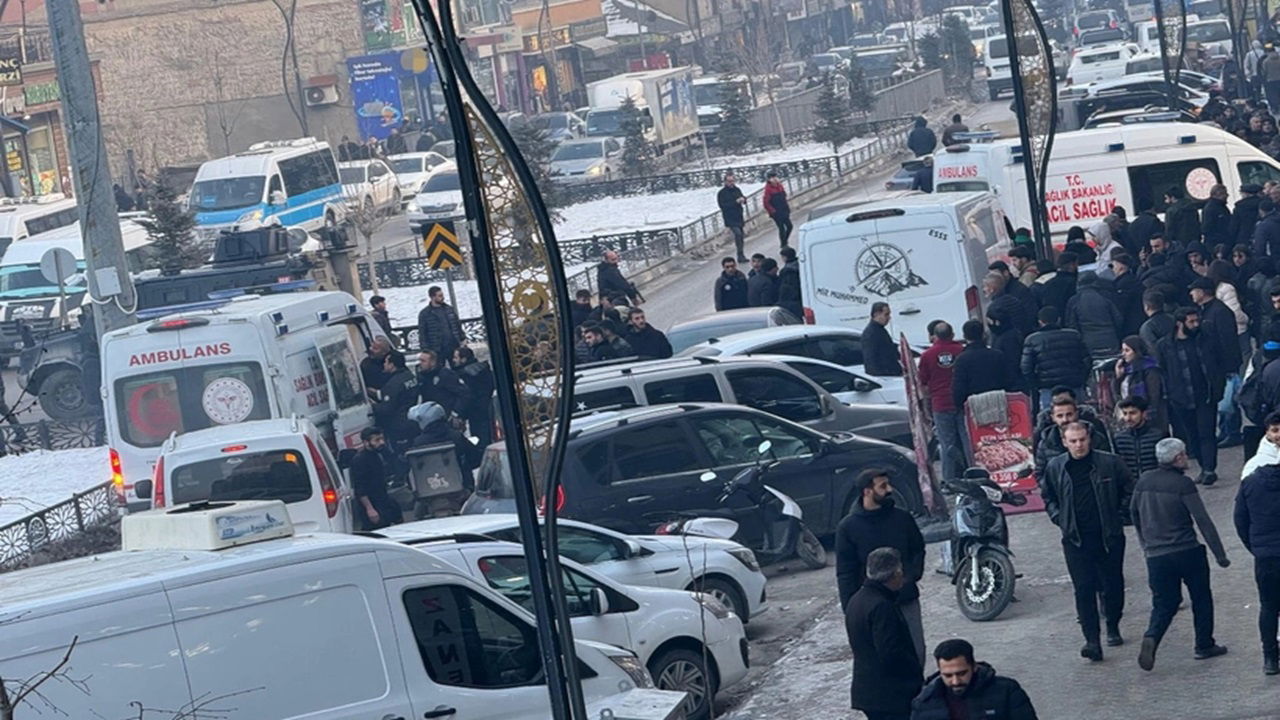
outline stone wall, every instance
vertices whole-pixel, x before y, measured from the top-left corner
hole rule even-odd
[[[116,0],[109,11],[85,13],[85,34],[91,56],[98,60],[101,79],[100,108],[112,164],[119,170],[126,150],[132,149],[141,167],[194,163],[225,154],[227,144],[236,152],[256,141],[300,136],[300,128],[282,93],[281,61],[286,24],[271,0]],[[354,132],[354,119],[346,90],[345,59],[364,52],[356,0],[298,0],[295,23],[298,60],[302,80],[315,75],[339,74],[339,104],[307,109],[311,135],[334,139]],[[223,123],[230,129],[229,143],[224,141]],[[293,79],[290,65],[288,80],[291,92]]]

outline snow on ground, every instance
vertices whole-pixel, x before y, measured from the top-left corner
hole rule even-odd
[[[710,158],[710,167],[715,168],[778,164],[801,160],[828,157],[834,155],[829,144],[815,142],[792,143],[787,148],[777,148],[744,155],[736,155],[714,156]],[[876,138],[854,138],[840,147],[841,154],[873,143]],[[705,160],[698,160],[684,165],[684,170],[696,170],[708,167]]]
[[[18,455],[10,455],[0,458],[0,525],[7,524],[35,511],[67,499],[73,494],[84,491],[109,479],[108,450],[104,447],[53,451],[37,450]]]
[[[628,197],[600,199],[572,205],[561,210],[563,218],[556,226],[557,238],[570,239],[637,230],[685,225],[717,210],[716,195],[718,187]],[[763,187],[763,183],[741,183],[740,187],[744,194],[750,195]]]

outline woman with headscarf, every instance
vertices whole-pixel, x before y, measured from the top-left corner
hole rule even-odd
[[[1125,337],[1121,346],[1121,357],[1116,362],[1114,385],[1116,397],[1143,397],[1148,403],[1148,422],[1161,429],[1167,429],[1168,418],[1165,394],[1163,373],[1146,343],[1138,335]]]
[[[1112,247],[1117,245],[1113,239],[1112,233],[1108,218],[1114,220],[1114,216],[1107,216],[1090,226],[1087,232],[1088,237],[1092,240],[1096,256],[1104,261],[1110,260]]]

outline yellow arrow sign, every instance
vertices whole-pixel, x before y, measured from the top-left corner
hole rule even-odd
[[[424,248],[430,265],[433,269],[440,270],[447,269],[462,264],[463,259],[453,222],[439,222],[433,224],[424,234]]]

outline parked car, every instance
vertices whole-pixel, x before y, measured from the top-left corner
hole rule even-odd
[[[826,432],[847,431],[908,446],[912,444],[908,412],[905,407],[865,404],[854,406],[845,405],[804,375],[769,357],[725,357],[681,358],[604,366],[581,370],[575,378],[573,400],[578,412],[599,409],[691,402],[726,402],[758,409]]]
[[[216,426],[171,437],[162,445],[151,480],[138,480],[133,487],[139,499],[151,499],[154,509],[206,501],[279,500],[285,503],[297,532],[321,531],[347,533],[353,532],[353,491],[329,450],[319,430],[307,419],[295,417],[263,420]]]
[[[769,484],[794,499],[802,507],[804,524],[819,536],[830,536],[858,498],[852,482],[860,470],[870,467],[885,468],[901,498],[901,506],[916,515],[924,513],[913,451],[853,433],[824,433],[755,409],[732,405],[689,402],[581,416],[572,421],[557,503],[562,517],[585,520],[629,534],[649,533],[654,523],[678,513],[716,512],[726,509],[718,501],[724,482],[757,461],[757,447],[763,439],[772,442],[765,459],[780,461],[769,473]],[[463,513],[482,513],[485,507],[513,497],[509,471],[497,469],[508,464],[504,446],[497,444],[489,447],[477,475],[475,493],[464,507]],[[728,501],[728,511],[740,517],[750,511],[746,500],[736,496]],[[700,476],[710,469],[717,479],[705,483]]]
[[[682,357],[778,356],[791,356],[822,361],[856,374],[865,375],[861,343],[861,330],[835,326],[797,325],[749,331],[714,339],[685,349],[677,356]],[[887,382],[894,383],[896,388],[902,388],[902,378],[875,377],[875,382],[883,384]],[[890,390],[894,397],[899,397],[898,389]]]
[[[434,168],[422,184],[409,208],[407,215],[410,230],[419,235],[428,224],[440,221],[457,221],[465,218],[465,212],[459,174],[455,164],[450,162]]]
[[[799,372],[847,405],[907,405],[905,385],[901,377],[872,377],[826,361],[804,357],[781,355],[752,355],[779,361]]]
[[[382,211],[389,212],[399,211],[401,204],[401,193],[396,175],[386,163],[379,159],[372,159],[338,163],[338,170],[344,196],[349,207],[362,209],[366,212]]]
[[[834,52],[828,52],[826,53],[819,53],[810,57],[809,64],[819,75],[824,75],[832,73],[843,73],[849,66],[849,61],[844,58],[840,55]]]
[[[766,579],[752,550],[732,541],[694,536],[628,535],[594,524],[561,518],[557,522],[560,555],[587,566],[596,572],[624,584],[706,592],[723,602],[745,623],[767,610]],[[490,512],[419,521],[412,526],[435,535],[478,534],[509,542],[520,542],[519,521],[509,500],[485,507]],[[484,465],[486,471],[506,470],[505,464],[490,462]],[[510,484],[509,476],[495,482]],[[495,444],[489,451],[501,449],[502,444]]]
[[[1120,18],[1116,11],[1109,9],[1101,9],[1082,12],[1077,16],[1073,29],[1073,34],[1078,38],[1085,32],[1091,30],[1119,28],[1121,24]]]
[[[550,160],[550,171],[553,178],[560,182],[573,183],[612,179],[613,167],[622,149],[621,143],[617,139],[610,137],[595,137],[566,141],[557,148]]]
[[[402,203],[408,203],[415,197],[419,189],[428,177],[431,171],[440,166],[450,162],[448,158],[434,152],[411,152],[388,157],[388,161],[398,180]]]
[[[749,664],[749,648],[741,620],[715,597],[702,593],[621,584],[569,559],[561,558],[565,601],[575,638],[611,644],[634,651],[661,689],[688,693],[684,715],[691,720],[704,720],[711,715],[714,696],[721,690],[735,685],[745,679]],[[404,542],[454,566],[532,613],[534,608],[528,563],[521,546],[506,542],[456,541],[450,538],[434,539],[428,523],[415,522],[384,529],[380,535]]]
[[[1115,27],[1113,28],[1099,28],[1081,31],[1077,39],[1077,49],[1098,47],[1122,43],[1127,39],[1127,33],[1121,28]]]
[[[434,152],[452,160],[456,157],[456,146],[453,140],[442,140],[437,142],[430,147],[429,151]]]
[[[760,328],[801,324],[801,319],[781,307],[755,307],[711,313],[673,324],[667,331],[667,337],[673,348],[673,352],[678,353],[690,346],[714,338]]]
[[[557,143],[586,136],[586,123],[576,114],[572,112],[551,112],[533,116],[530,123],[546,132],[549,139]]]

